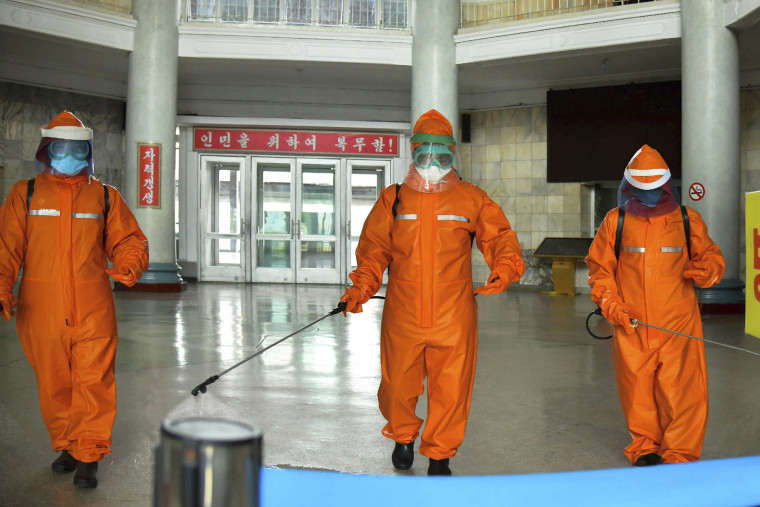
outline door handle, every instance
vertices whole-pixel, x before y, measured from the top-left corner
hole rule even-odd
[[[296,233],[295,230],[295,219],[291,219],[291,235],[290,233],[291,238],[294,238]]]
[[[296,223],[297,232],[297,236],[300,240],[301,236],[301,221],[299,220],[298,219]]]

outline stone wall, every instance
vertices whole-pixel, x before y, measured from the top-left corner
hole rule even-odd
[[[590,237],[593,233],[587,207],[582,205],[584,190],[580,183],[547,183],[547,118],[545,105],[492,111],[474,112],[471,117],[471,143],[462,143],[459,148],[462,177],[484,189],[493,200],[500,204],[519,239],[528,269],[519,283],[530,286],[551,286],[551,262],[547,259],[537,259],[531,255],[545,237]],[[473,275],[476,283],[484,282],[490,272],[479,250],[473,252]],[[582,270],[584,266],[580,262],[578,268]]]
[[[3,201],[16,181],[33,177],[37,174],[34,161],[41,137],[40,129],[45,126],[64,109],[68,109],[94,131],[93,150],[95,176],[123,191],[125,167],[124,140],[124,126],[125,104],[118,100],[95,97],[68,92],[0,82],[0,181]]]

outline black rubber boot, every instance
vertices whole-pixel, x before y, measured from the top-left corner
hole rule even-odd
[[[51,465],[52,470],[58,473],[69,473],[74,471],[77,467],[78,461],[70,454],[68,450],[63,450],[61,453]]]
[[[658,465],[663,463],[662,457],[656,453],[652,452],[641,456],[634,462],[633,466],[638,467],[651,466]]]
[[[85,462],[79,462],[74,477],[74,484],[80,488],[96,488],[98,483],[97,476],[98,462],[87,463]]]
[[[444,476],[451,476],[451,471],[449,467],[449,458],[438,460],[429,457],[429,462],[428,475],[431,476],[437,475]]]
[[[411,468],[414,458],[414,442],[406,443],[397,443],[392,454],[392,462],[394,467],[399,470],[407,470]]]

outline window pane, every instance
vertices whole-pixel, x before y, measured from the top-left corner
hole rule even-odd
[[[189,20],[194,21],[213,21],[215,18],[215,0],[190,0],[190,9]]]
[[[279,9],[280,7],[280,0],[254,0],[253,17],[254,22],[267,23],[278,22],[280,17]]]
[[[215,180],[216,192],[216,204],[214,212],[214,226],[216,232],[228,234],[238,234],[240,230],[240,193],[239,166],[221,165],[215,165],[216,181]]]
[[[406,28],[407,22],[407,0],[383,0],[382,23],[382,27],[393,28]]]
[[[349,24],[354,26],[371,27],[375,26],[375,0],[348,0],[350,7],[349,20]]]
[[[291,189],[290,180],[291,174],[289,165],[280,166],[274,165],[268,166],[260,165],[258,176],[258,234],[290,234],[291,202],[290,197]]]
[[[222,21],[245,22],[247,17],[248,0],[222,0],[221,9],[221,17]]]
[[[335,268],[335,243],[331,241],[305,241],[301,243],[301,268],[314,268],[316,269]]]
[[[343,0],[319,0],[319,23],[325,25],[342,25],[342,6]]]
[[[312,0],[286,0],[286,21],[290,23],[305,24],[311,23],[312,19]]]
[[[379,193],[382,188],[381,183],[382,174],[374,170],[353,170],[351,180],[351,207],[350,214],[351,228],[350,235],[357,238],[360,234],[366,219],[369,213],[379,197]]]
[[[241,254],[240,249],[241,243],[239,240],[231,238],[222,238],[218,239],[211,239],[211,244],[214,255],[214,261],[213,265],[240,265]]]
[[[310,167],[304,166],[302,177],[302,199],[301,222],[302,234],[317,235],[335,235],[334,217],[335,213],[334,207],[335,195],[334,172],[332,167],[326,168]]]
[[[290,240],[257,240],[257,266],[262,267],[291,268],[290,251]]]

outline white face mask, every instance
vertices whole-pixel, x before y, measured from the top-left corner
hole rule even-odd
[[[430,183],[434,184],[438,183],[443,180],[446,175],[451,171],[451,167],[446,169],[442,169],[433,165],[433,166],[424,169],[417,166],[414,167],[424,180]]]

